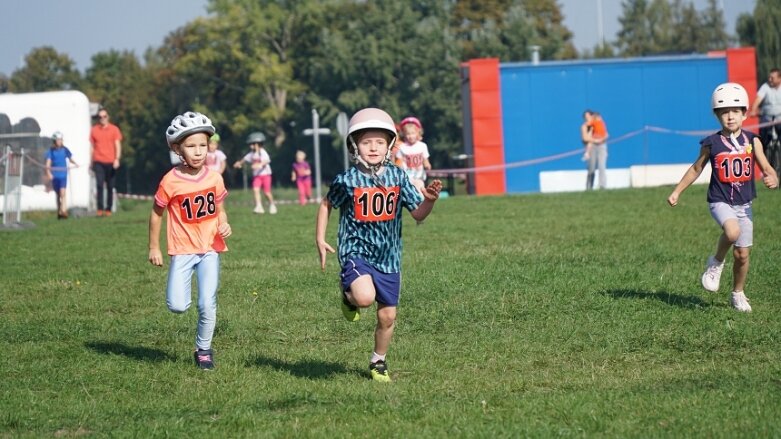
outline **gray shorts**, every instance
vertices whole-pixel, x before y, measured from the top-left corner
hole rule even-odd
[[[732,205],[722,202],[709,203],[711,215],[722,228],[725,222],[730,219],[734,219],[738,221],[740,232],[737,240],[735,242],[733,246],[743,248],[753,246],[753,216],[751,203],[740,205]]]

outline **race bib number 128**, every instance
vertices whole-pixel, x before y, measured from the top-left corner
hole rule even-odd
[[[750,181],[752,177],[753,169],[753,165],[752,154],[748,153],[735,154],[725,153],[720,153],[715,158],[715,164],[718,172],[717,176],[719,180],[724,183],[732,183]]]
[[[215,200],[215,193],[213,189],[206,190],[178,196],[179,206],[181,213],[181,218],[184,223],[197,223],[211,217],[215,216],[217,212]]]
[[[354,188],[354,203],[355,219],[359,221],[371,222],[380,221],[388,221],[394,219],[398,203],[399,187],[396,186],[388,188],[378,188],[374,187]]]

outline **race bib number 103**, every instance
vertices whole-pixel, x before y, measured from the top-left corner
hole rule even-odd
[[[715,164],[718,172],[717,176],[719,180],[724,183],[733,183],[750,181],[753,173],[753,165],[752,154],[748,153],[735,154],[725,153],[720,153],[715,158]]]

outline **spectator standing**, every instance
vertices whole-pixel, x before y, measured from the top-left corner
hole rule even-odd
[[[47,177],[49,178],[56,196],[58,219],[68,219],[66,198],[66,194],[68,170],[68,161],[76,167],[78,167],[77,163],[72,159],[72,153],[63,143],[63,136],[61,132],[57,131],[52,135],[53,145],[46,154],[46,160],[45,165]]]
[[[110,122],[109,112],[101,107],[98,113],[98,123],[92,127],[90,136],[91,148],[92,170],[95,176],[97,191],[97,216],[111,216],[113,205],[113,195],[115,184],[116,172],[120,165],[122,150],[122,134],[119,128]],[[107,196],[104,204],[104,189]]]
[[[292,169],[291,180],[297,183],[299,204],[304,206],[311,197],[312,190],[311,169],[309,164],[306,160],[306,155],[304,151],[298,150],[295,156],[295,161],[292,165]]]
[[[781,70],[774,68],[770,70],[767,82],[761,85],[757,93],[756,98],[751,108],[750,116],[760,116],[760,123],[764,124],[775,122],[781,122]],[[760,128],[760,137],[764,146],[768,148],[778,148],[772,143],[773,135],[773,129],[781,138],[781,129],[776,125],[772,125]],[[772,150],[767,150],[766,155],[771,160],[771,164],[775,169],[779,169],[781,163],[777,163],[781,157],[781,151]]]
[[[585,148],[584,158],[587,162],[587,175],[586,190],[592,190],[594,185],[595,174],[598,169],[599,173],[599,189],[606,189],[606,174],[607,146],[606,142],[608,135],[606,125],[600,114],[591,110],[586,110],[583,115],[585,121],[581,126],[581,135]]]

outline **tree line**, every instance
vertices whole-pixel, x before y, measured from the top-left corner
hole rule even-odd
[[[164,131],[173,116],[191,108],[211,116],[223,140],[223,148],[230,158],[245,152],[244,138],[250,131],[263,131],[269,138],[269,148],[278,177],[287,175],[296,149],[309,150],[312,140],[300,133],[311,125],[311,108],[319,110],[322,126],[335,126],[336,115],[368,106],[380,106],[398,120],[412,114],[424,121],[424,136],[432,151],[432,164],[436,167],[453,166],[450,157],[463,151],[461,119],[460,64],[472,58],[497,57],[504,62],[529,61],[531,46],[539,46],[541,60],[561,60],[582,57],[641,56],[670,53],[698,53],[725,48],[737,42],[771,48],[768,57],[781,53],[765,41],[769,17],[777,17],[773,28],[777,40],[779,0],[758,0],[754,15],[738,19],[738,38],[727,33],[722,12],[714,0],[699,12],[690,0],[623,0],[620,30],[615,39],[578,54],[557,0],[245,0],[209,0],[206,14],[171,32],[159,47],[147,49],[140,58],[131,52],[112,50],[95,54],[83,74],[76,69],[72,58],[49,47],[34,48],[26,57],[24,66],[7,77],[0,75],[0,93],[77,89],[110,110],[125,136],[119,188],[139,193],[151,192],[168,166]],[[342,169],[341,139],[323,137],[323,175],[326,181]],[[227,174],[228,184],[237,182],[238,175]]]

